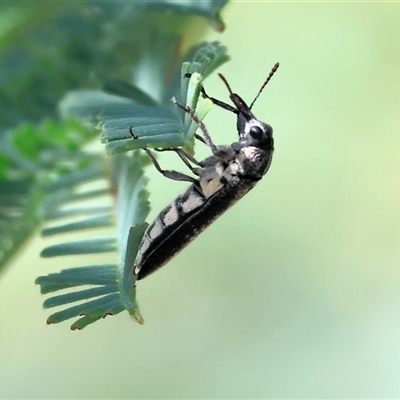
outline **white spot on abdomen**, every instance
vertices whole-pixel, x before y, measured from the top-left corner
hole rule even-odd
[[[182,200],[181,206],[184,213],[188,213],[198,208],[204,204],[204,198],[199,194],[193,191],[192,191],[187,198],[183,201]]]

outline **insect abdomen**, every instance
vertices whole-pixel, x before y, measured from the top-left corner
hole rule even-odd
[[[162,267],[165,263],[186,246],[194,239],[220,215],[238,200],[242,197],[256,184],[255,180],[242,178],[236,186],[232,186],[228,183],[210,198],[206,199],[202,193],[193,185],[183,194],[161,212],[154,222],[147,230],[139,252],[139,256],[136,267],[138,271],[138,279],[142,279],[156,270]],[[171,219],[166,218],[170,213],[169,218],[176,212],[180,213]],[[189,199],[194,202],[191,205]],[[185,201],[187,206],[185,211]]]

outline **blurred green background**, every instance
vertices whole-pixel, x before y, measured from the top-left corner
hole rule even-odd
[[[35,277],[75,265],[70,259],[40,260],[38,254],[44,244],[36,237],[0,278],[0,398],[157,398],[400,397],[400,67],[400,5],[395,3],[305,3],[231,2],[223,13],[227,28],[223,35],[211,32],[206,39],[222,41],[228,48],[233,60],[220,69],[237,92],[250,102],[276,60],[282,65],[254,107],[256,116],[274,126],[276,149],[271,169],[260,185],[224,215],[166,267],[139,284],[138,297],[146,323],[139,327],[126,313],[105,319],[79,332],[70,332],[68,323],[48,327],[44,322],[49,312],[41,309],[43,298],[33,283]],[[235,141],[235,116],[215,107],[205,121],[217,144]],[[172,197],[171,183],[150,170],[154,216]],[[204,82],[210,95],[227,100],[226,88],[215,75]],[[184,184],[173,183],[177,194]],[[79,266],[88,261],[80,256]]]

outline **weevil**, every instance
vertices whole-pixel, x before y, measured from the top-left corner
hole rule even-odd
[[[163,209],[147,229],[142,240],[134,268],[134,272],[139,280],[144,278],[163,266],[194,239],[217,218],[253,188],[269,169],[274,149],[273,130],[271,126],[257,119],[251,109],[266,85],[280,66],[276,63],[249,107],[238,94],[233,93],[224,75],[218,74],[229,91],[229,96],[234,106],[209,96],[203,87],[201,92],[204,97],[209,99],[215,104],[237,115],[238,141],[226,146],[215,146],[205,125],[190,107],[179,104],[175,98],[172,99],[176,106],[184,110],[199,127],[203,135],[195,135],[197,139],[203,142],[211,149],[212,155],[200,162],[180,148],[159,149],[159,151],[172,150],[176,152],[195,177],[172,170],[163,170],[149,149],[144,149],[157,170],[167,178],[180,181],[187,181],[191,183],[187,190]],[[130,127],[130,132],[133,138],[138,138]]]

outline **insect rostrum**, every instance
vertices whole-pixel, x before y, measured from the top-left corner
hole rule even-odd
[[[168,149],[175,151],[197,178],[175,171],[167,171],[162,169],[149,150],[145,150],[159,172],[171,179],[191,182],[189,188],[161,211],[153,223],[149,226],[144,235],[135,264],[135,271],[138,279],[142,279],[164,265],[218,217],[256,185],[269,169],[274,149],[273,131],[271,126],[257,119],[252,112],[251,108],[261,92],[279,66],[276,64],[249,107],[239,95],[233,93],[224,77],[219,75],[228,88],[234,107],[221,101],[211,97],[203,89],[202,94],[219,106],[237,115],[237,128],[239,137],[238,141],[229,146],[215,146],[205,126],[188,106],[182,106],[173,99],[176,105],[185,110],[198,125],[204,136],[195,136],[211,148],[212,155],[203,161],[199,162],[181,149]],[[131,135],[135,137],[132,130]]]

